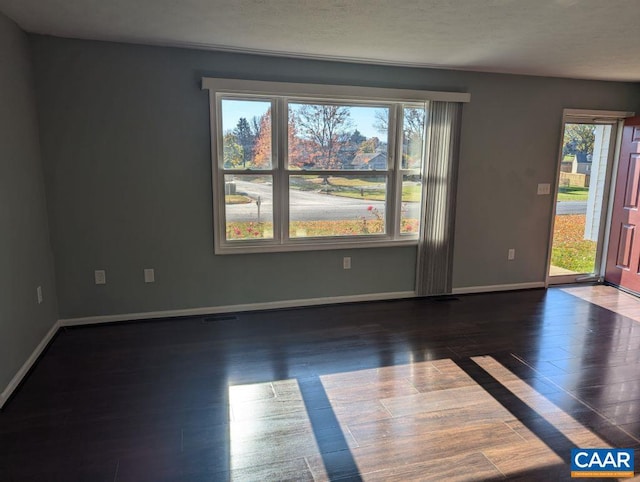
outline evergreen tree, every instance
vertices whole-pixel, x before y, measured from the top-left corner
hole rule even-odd
[[[251,163],[251,158],[256,140],[256,136],[246,118],[243,117],[239,119],[233,132],[239,145],[243,148],[243,167],[245,167]]]

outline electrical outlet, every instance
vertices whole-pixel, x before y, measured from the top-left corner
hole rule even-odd
[[[37,288],[37,300],[38,304],[41,304],[43,301],[43,295],[42,288],[43,287],[39,286]]]
[[[155,282],[155,276],[154,269],[144,269],[144,279],[145,283],[151,283]]]
[[[106,284],[106,271],[104,270],[95,270],[94,272],[95,284],[98,285],[102,285]]]
[[[514,248],[510,248],[508,251],[508,260],[514,260],[515,258],[515,250]]]
[[[344,257],[343,260],[343,269],[347,270],[350,269],[351,269],[351,257]]]
[[[537,194],[540,195],[546,195],[550,194],[550,184],[548,183],[539,183],[537,187]]]

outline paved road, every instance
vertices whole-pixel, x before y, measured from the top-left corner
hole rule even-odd
[[[363,216],[367,219],[375,219],[374,215],[367,208],[372,205],[384,217],[385,203],[381,201],[370,201],[329,195],[316,192],[290,190],[290,201],[291,207],[290,216],[292,221],[326,220],[340,220],[359,219]],[[273,211],[273,203],[271,185],[235,180],[237,193],[243,192],[256,200],[259,195],[261,200],[260,211],[261,221],[271,220]],[[227,207],[227,217],[229,221],[258,221],[258,208],[255,201],[251,203],[231,205]],[[407,203],[408,216],[417,218],[419,213],[418,203]]]
[[[381,201],[370,201],[330,195],[308,191],[290,190],[290,202],[292,207],[290,212],[291,220],[298,221],[321,220],[340,220],[359,219],[363,216],[367,219],[374,219],[374,215],[367,210],[368,206],[374,206],[384,217],[385,203]],[[254,183],[235,180],[237,192],[245,193],[254,199],[261,198],[260,215],[262,221],[271,220],[273,213],[272,186],[268,184]],[[251,203],[231,205],[227,207],[228,221],[258,221],[258,208],[255,201]],[[557,203],[556,215],[581,214],[586,214],[587,201],[563,201]],[[408,217],[418,218],[419,214],[418,203],[407,203]]]
[[[587,209],[587,201],[562,201],[557,203],[556,210],[556,214],[558,215],[581,214],[585,214]]]

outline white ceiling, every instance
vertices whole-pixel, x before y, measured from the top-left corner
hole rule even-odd
[[[185,46],[314,58],[321,58],[391,64],[593,79],[640,81],[640,64],[637,46],[640,35],[640,0],[0,0],[0,11],[17,22],[25,31],[64,37],[107,40],[156,45]]]

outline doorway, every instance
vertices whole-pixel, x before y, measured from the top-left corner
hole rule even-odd
[[[597,117],[593,115],[570,115],[564,115],[558,174],[556,181],[556,196],[554,206],[553,225],[547,279],[547,284],[558,284],[601,279],[603,252],[612,167],[616,143],[618,117]]]

